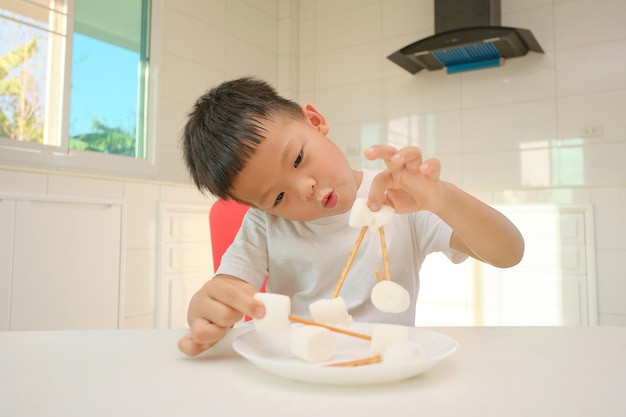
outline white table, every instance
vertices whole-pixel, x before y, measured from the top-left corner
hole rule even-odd
[[[612,417],[626,417],[626,327],[443,327],[430,329],[452,336],[461,345],[454,354],[424,374],[409,380],[385,385],[354,387],[316,385],[290,381],[267,373],[237,355],[231,348],[232,338],[244,330],[236,329],[209,353],[197,358],[187,358],[178,352],[176,344],[184,330],[17,332],[0,332],[0,417],[25,416],[212,416],[218,417],[249,416],[351,416],[368,417],[435,416]]]

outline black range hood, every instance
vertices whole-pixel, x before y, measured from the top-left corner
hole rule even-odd
[[[424,69],[431,71],[445,68],[448,73],[453,73],[502,65],[505,59],[523,56],[532,51],[543,53],[542,49],[530,30],[500,26],[500,0],[435,0],[435,35],[413,43],[386,57],[412,74],[414,74]]]

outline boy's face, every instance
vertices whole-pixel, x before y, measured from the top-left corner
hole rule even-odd
[[[307,221],[342,213],[350,210],[354,202],[362,174],[352,170],[344,154],[326,135],[329,129],[323,116],[310,105],[305,105],[303,109],[304,118],[298,120],[282,115],[264,123],[266,131],[262,132],[265,137],[257,147],[255,153],[234,181],[234,196],[266,212],[289,219],[299,221]]]

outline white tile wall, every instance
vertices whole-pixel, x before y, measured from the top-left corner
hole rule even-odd
[[[374,2],[370,4],[366,4],[366,2],[359,2],[359,7],[343,10],[336,13],[328,14],[319,11],[315,23],[315,38],[316,42],[315,49],[316,53],[325,52],[331,50],[351,47],[380,40],[381,36],[381,7],[379,2]],[[337,5],[342,5],[342,2],[332,2]],[[327,13],[331,8],[330,7],[326,9]]]
[[[382,35],[386,38],[390,38],[408,34],[413,36],[420,32],[428,32],[424,37],[434,34],[434,20],[432,17],[434,13],[434,2],[430,0],[390,0],[382,2],[381,14],[382,24]],[[413,38],[407,42],[407,44],[412,42],[421,38]]]
[[[482,107],[463,110],[462,115],[463,152],[471,153],[484,151],[505,150],[514,150],[518,151],[529,144],[543,142],[547,143],[556,137],[556,104],[554,99],[545,99],[541,100],[516,102],[497,106]]]
[[[277,84],[277,74],[278,68],[277,53],[260,48],[258,46],[234,36],[228,36],[226,42],[226,56],[227,78],[235,78],[243,76],[255,75],[264,79],[273,84]]]
[[[268,14],[252,5],[263,3],[261,2],[245,2],[238,0],[230,0],[228,3],[227,18],[227,26],[229,34],[245,41],[261,49],[276,53],[277,51],[277,35],[278,31],[277,22],[277,6],[276,2],[267,2],[274,13]]]
[[[209,25],[224,31],[226,30],[226,22],[227,4],[230,0],[213,0],[209,1],[203,0],[165,0],[168,13],[174,10],[181,12],[194,19],[197,19]],[[175,27],[171,29],[183,29]]]
[[[188,15],[173,9],[165,15],[165,20],[164,25],[166,29],[163,38],[164,40],[163,47],[166,52],[193,60],[202,65],[218,69],[224,68],[225,58],[225,32],[216,27],[207,24],[196,18],[192,18]]]
[[[557,91],[559,96],[564,96],[616,91],[626,89],[626,34],[623,39],[605,42],[596,44],[557,50],[556,58],[557,68]]]
[[[554,4],[555,40],[557,48],[562,49],[585,45],[594,45],[613,40],[618,40],[626,38],[626,25],[624,25],[624,16],[626,16],[626,2],[618,0],[602,0],[598,1],[588,0],[574,0]]]

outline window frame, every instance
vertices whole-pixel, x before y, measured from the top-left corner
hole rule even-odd
[[[144,147],[145,154],[143,158],[125,156],[73,149],[69,149],[69,132],[72,61],[75,10],[75,0],[65,0],[66,28],[65,42],[53,42],[63,44],[52,46],[57,54],[61,53],[62,69],[50,63],[52,56],[47,58],[45,110],[45,123],[44,144],[18,141],[0,137],[0,165],[34,169],[70,172],[116,177],[145,178],[153,178],[156,174],[156,139],[154,134],[156,117],[156,78],[152,72],[154,43],[152,37],[157,7],[154,0],[148,0],[149,12],[142,9],[142,18],[147,25],[146,46],[140,56],[143,67],[140,88],[144,96],[142,109],[138,107],[137,112],[143,114],[142,120],[137,122],[137,130],[142,129],[144,140],[136,145]],[[56,144],[46,144],[52,141],[46,135],[56,135]],[[144,77],[148,78],[147,84]]]

